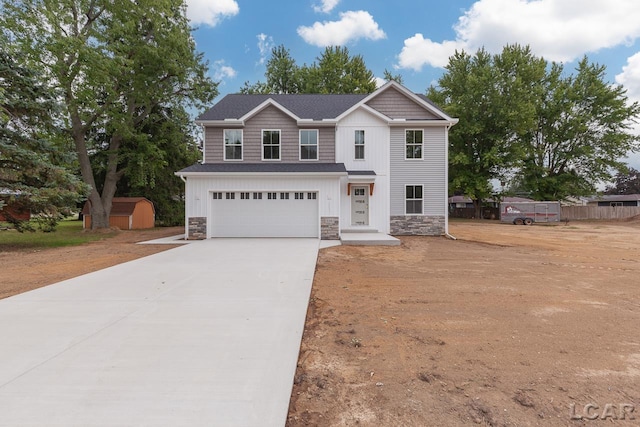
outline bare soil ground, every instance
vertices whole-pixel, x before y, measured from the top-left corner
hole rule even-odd
[[[365,247],[343,246],[322,250],[319,257],[290,407],[287,426],[557,426],[640,425],[640,221],[610,223],[571,223],[552,226],[516,226],[491,222],[452,222],[450,232],[460,240],[454,241],[441,238],[406,237],[400,247]]]
[[[0,246],[0,299],[111,266],[170,249],[174,245],[139,245],[135,243],[184,233],[184,227],[169,227],[156,229],[117,231],[117,236],[77,246],[26,251],[14,250],[8,251]]]

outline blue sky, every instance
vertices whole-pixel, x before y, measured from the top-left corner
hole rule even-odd
[[[448,57],[458,48],[473,53],[482,46],[492,52],[499,52],[505,44],[518,43],[531,46],[536,55],[565,64],[566,69],[573,70],[577,61],[587,54],[590,60],[607,66],[607,80],[624,85],[631,99],[640,100],[640,0],[397,0],[393,1],[369,0],[187,0],[189,19],[197,29],[194,34],[198,50],[204,53],[210,64],[211,77],[220,82],[220,95],[237,92],[246,80],[252,83],[264,79],[265,64],[272,47],[283,44],[288,49],[298,64],[313,63],[327,45],[347,46],[352,54],[362,55],[367,66],[378,77],[382,77],[385,69],[402,76],[406,86],[415,92],[422,93],[443,74]],[[640,167],[640,155],[633,163]]]

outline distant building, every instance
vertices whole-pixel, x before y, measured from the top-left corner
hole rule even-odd
[[[587,202],[587,206],[629,206],[633,207],[640,206],[640,194],[632,194],[630,195],[604,195],[590,198]]]

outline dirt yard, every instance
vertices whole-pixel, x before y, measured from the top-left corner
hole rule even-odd
[[[317,268],[291,403],[287,426],[557,426],[640,425],[640,222],[612,223],[572,223],[553,226],[516,226],[487,222],[453,222],[449,231],[459,239],[404,237],[400,247],[337,247],[321,250]]]
[[[137,245],[136,242],[177,235],[184,232],[184,227],[171,227],[146,230],[119,231],[115,237],[97,241],[78,246],[26,251],[4,251],[0,245],[0,299],[24,292],[104,268],[163,251],[175,247],[171,245]]]
[[[522,227],[486,222],[453,222],[450,231],[459,239],[404,237],[400,247],[338,247],[321,250],[291,403],[288,426],[558,426],[640,425],[640,222],[614,223],[571,223],[567,225]],[[171,248],[166,245],[138,245],[134,242],[182,233],[182,228],[144,231],[123,231],[113,238],[75,247],[26,252],[3,252],[0,247],[0,298]]]

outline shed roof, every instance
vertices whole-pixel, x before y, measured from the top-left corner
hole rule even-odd
[[[155,208],[151,202],[147,199],[143,197],[114,197],[112,203],[111,216],[128,216],[132,215],[135,209],[136,205],[140,202],[145,201],[150,203],[155,213]],[[84,215],[90,215],[90,209],[91,203],[88,199],[83,208],[82,213]]]

